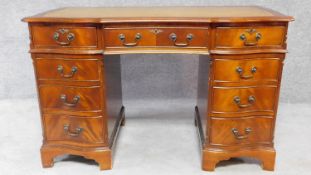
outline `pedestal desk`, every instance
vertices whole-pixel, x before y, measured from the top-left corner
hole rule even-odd
[[[194,110],[195,119],[202,151],[202,166],[203,170],[213,171],[217,162],[234,157],[253,157],[261,160],[263,169],[268,170],[274,170],[275,152],[273,141],[283,63],[285,57],[287,32],[288,24],[293,18],[263,7],[151,7],[127,8],[123,7],[105,8],[87,8],[77,7],[59,9],[22,19],[29,24],[30,38],[30,51],[33,62],[36,77],[43,131],[43,144],[41,148],[42,163],[44,167],[51,167],[55,156],[66,154],[80,155],[98,162],[101,170],[112,169],[112,155],[120,126],[125,125],[125,109],[122,103],[122,95],[120,65],[120,55],[135,53],[174,53],[199,54],[197,105]]]

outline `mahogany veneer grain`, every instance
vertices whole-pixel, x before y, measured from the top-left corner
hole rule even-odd
[[[43,167],[51,167],[55,156],[66,154],[80,155],[98,162],[102,170],[112,168],[112,156],[120,126],[125,126],[125,109],[122,102],[122,91],[120,54],[143,53],[176,53],[199,54],[197,106],[195,108],[195,124],[198,130],[202,151],[202,170],[213,171],[218,162],[233,157],[253,157],[262,161],[263,169],[268,170],[274,170],[275,152],[273,141],[283,64],[285,58],[287,33],[288,24],[293,18],[262,7],[251,6],[249,7],[138,7],[126,8],[122,7],[108,8],[66,8],[54,10],[22,19],[29,24],[30,38],[30,52],[33,60],[38,90],[43,131],[43,144],[41,149],[42,163]]]

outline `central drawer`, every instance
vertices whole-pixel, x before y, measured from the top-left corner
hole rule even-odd
[[[152,27],[124,28],[104,28],[104,39],[106,48],[123,48],[146,47],[163,47],[186,48],[207,48],[208,40],[208,28],[190,27],[160,27],[156,28]]]
[[[45,85],[39,87],[41,106],[43,109],[52,110],[75,111],[87,111],[94,112],[102,110],[101,107],[101,88],[96,86],[92,87],[77,87],[69,86]]]

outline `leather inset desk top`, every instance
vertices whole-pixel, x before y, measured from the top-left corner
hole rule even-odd
[[[247,19],[247,21],[251,20],[255,21],[260,19],[269,21],[273,20],[282,21],[289,21],[293,18],[281,14],[275,11],[256,6],[232,6],[230,7],[226,6],[212,6],[208,7],[75,7],[63,8],[49,11],[32,17],[23,19],[28,22],[41,22],[53,20],[56,21],[62,19],[79,19],[83,18],[85,22],[112,22],[124,22],[133,20],[138,21],[144,20],[153,21],[165,20],[184,21],[194,21],[199,19],[203,22],[212,22],[241,21]]]

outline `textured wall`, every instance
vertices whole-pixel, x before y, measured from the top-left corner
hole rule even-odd
[[[0,0],[0,7],[1,18],[0,35],[0,99],[9,98],[24,98],[37,96],[34,82],[34,78],[31,60],[28,54],[28,37],[27,24],[20,21],[22,17],[36,14],[43,11],[66,6],[191,6],[214,5],[259,5],[272,8],[285,14],[294,16],[297,20],[290,25],[288,44],[289,52],[286,61],[281,92],[281,101],[286,102],[311,102],[311,87],[309,82],[311,82],[311,60],[308,55],[311,55],[311,34],[310,29],[311,20],[307,20],[311,15],[311,1],[305,0],[296,1],[292,0],[216,0],[173,0],[169,1],[165,0],[141,0],[131,1],[121,0],[117,1],[99,0],[55,0],[51,1],[35,0]],[[161,55],[129,55],[126,59],[122,58],[122,71],[124,84],[123,89],[125,99],[142,98],[165,98],[169,99],[178,98],[196,98],[197,56],[187,55]]]

